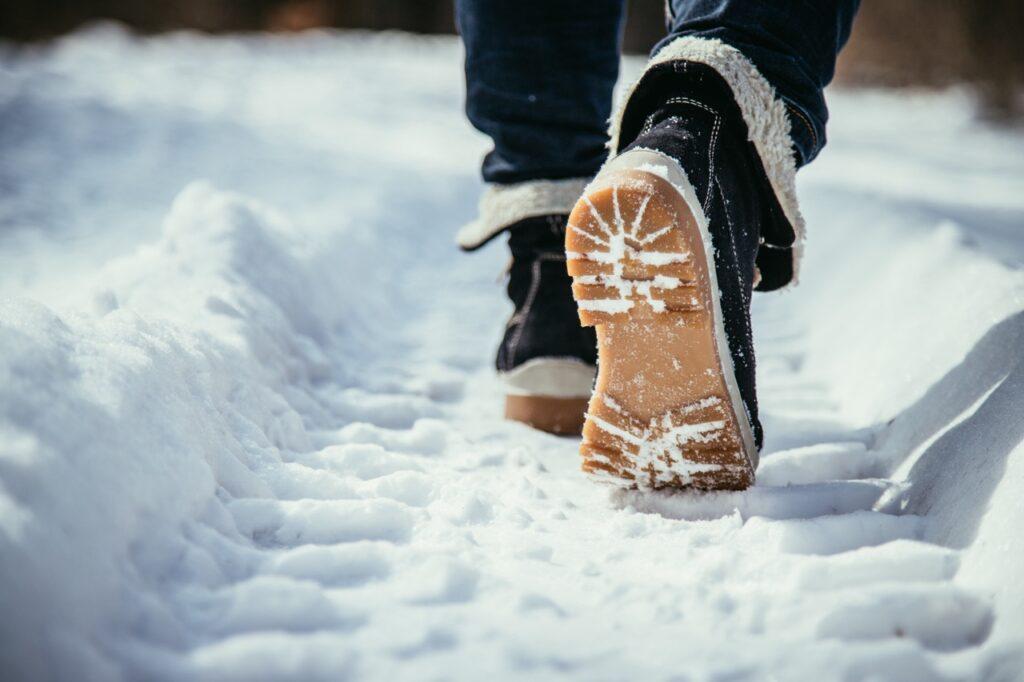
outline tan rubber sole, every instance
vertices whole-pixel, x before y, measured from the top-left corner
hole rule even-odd
[[[587,398],[566,398],[543,396],[515,395],[506,395],[505,418],[524,423],[536,429],[558,435],[577,436],[581,434],[588,403]]]
[[[715,285],[700,228],[679,190],[659,175],[633,168],[604,173],[572,210],[566,237],[567,265],[582,324],[596,327],[599,358],[596,385],[588,406],[581,447],[584,472],[624,487],[655,488],[743,489],[753,484],[754,474],[747,451],[752,441],[745,413],[737,416],[735,389],[731,395],[716,335],[717,306],[711,294]]]

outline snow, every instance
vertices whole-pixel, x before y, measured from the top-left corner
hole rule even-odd
[[[1024,663],[1024,418],[1024,273],[1024,137],[977,123],[964,93],[832,93],[831,147],[799,177],[810,236],[801,287],[789,294],[759,297],[755,304],[760,393],[767,438],[758,486],[744,493],[666,494],[609,491],[582,478],[574,442],[501,420],[501,391],[489,363],[509,307],[495,281],[507,256],[500,247],[466,257],[450,239],[477,203],[476,164],[487,145],[461,118],[460,51],[454,40],[324,33],[285,38],[131,37],[114,27],[95,27],[38,48],[0,50],[0,668],[16,679],[817,679],[1016,679]]]

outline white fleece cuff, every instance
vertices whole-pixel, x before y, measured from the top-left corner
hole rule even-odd
[[[747,126],[749,138],[755,146],[780,206],[793,228],[796,240],[793,247],[793,285],[796,281],[804,243],[805,225],[799,209],[795,187],[796,166],[790,129],[790,123],[784,103],[777,97],[773,88],[752,63],[739,50],[716,39],[681,37],[669,43],[650,60],[647,70],[657,65],[673,61],[689,61],[705,64],[718,72],[729,85]],[[609,130],[610,150],[618,149],[621,123],[625,108],[636,87],[635,82],[620,100],[612,117]]]
[[[489,184],[480,199],[477,219],[465,225],[457,234],[456,241],[461,248],[471,250],[479,247],[504,229],[525,218],[556,214],[569,214],[589,180],[581,178],[559,180],[541,180],[510,184]]]

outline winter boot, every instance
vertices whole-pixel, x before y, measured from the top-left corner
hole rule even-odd
[[[585,472],[625,487],[658,488],[743,489],[753,483],[762,437],[756,402],[754,357],[749,310],[753,287],[776,288],[792,279],[795,226],[782,207],[748,126],[751,114],[742,107],[736,86],[708,64],[676,59],[649,67],[612,126],[612,158],[588,187],[570,215],[566,238],[567,265],[582,324],[596,326],[599,352],[599,372],[586,417],[581,448]]]
[[[565,214],[523,219],[509,229],[509,244],[512,260],[509,272],[507,292],[516,309],[508,322],[496,359],[497,369],[506,387],[506,417],[555,434],[579,435],[595,375],[596,341],[594,331],[579,324],[566,270],[563,245],[565,237]]]

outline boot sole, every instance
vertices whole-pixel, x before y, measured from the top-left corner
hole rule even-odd
[[[534,428],[558,435],[580,436],[588,403],[595,379],[595,367],[573,359],[552,357],[533,359],[511,370],[498,373],[506,387],[505,418],[524,423]]]
[[[710,237],[689,206],[699,206],[685,176],[674,161],[654,152],[630,152],[607,166],[572,210],[566,237],[567,264],[582,325],[595,326],[598,339],[598,374],[583,427],[581,451],[584,471],[599,479],[625,487],[648,489],[672,488],[743,489],[753,484],[757,455],[749,419],[740,398],[722,322]]]

